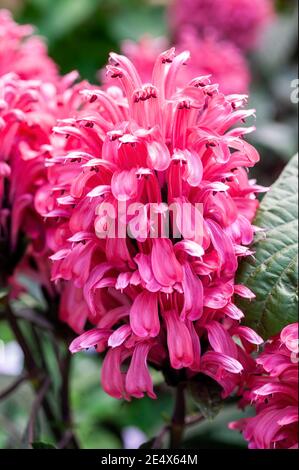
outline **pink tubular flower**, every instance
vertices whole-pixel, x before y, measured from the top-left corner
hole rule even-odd
[[[19,25],[14,22],[9,11],[5,10],[0,10],[0,76],[10,72],[16,73],[21,79],[28,80],[40,79],[49,82],[55,82],[58,78],[58,72],[57,67],[53,60],[48,57],[45,43],[38,37],[32,36],[33,30],[32,26],[28,25]]]
[[[177,79],[177,85],[183,86],[197,76],[210,76],[213,83],[219,84],[221,90],[224,94],[237,93],[247,93],[249,88],[250,74],[245,58],[238,48],[228,41],[217,40],[211,35],[204,38],[200,37],[193,28],[187,28],[178,36],[177,41],[176,48],[180,53],[186,50],[190,51],[191,56],[187,67],[182,67]],[[150,82],[151,78],[152,70],[158,54],[162,53],[167,43],[166,38],[154,38],[149,36],[145,36],[137,42],[129,41],[124,41],[122,45],[122,51],[134,64],[143,82]],[[105,82],[106,80],[102,71],[100,75]]]
[[[262,189],[247,177],[246,168],[252,167],[259,159],[258,153],[242,136],[248,131],[235,125],[254,113],[243,109],[245,95],[224,95],[205,77],[194,78],[181,87],[176,80],[181,67],[186,67],[189,52],[176,55],[173,48],[157,56],[150,81],[143,83],[134,65],[124,56],[112,53],[107,70],[115,84],[105,90],[86,90],[81,96],[95,107],[83,117],[60,120],[54,130],[56,137],[65,138],[64,147],[57,150],[54,140],[48,160],[48,184],[38,190],[39,211],[53,221],[50,244],[53,250],[52,280],[66,284],[67,288],[62,317],[72,328],[84,335],[70,345],[73,352],[98,343],[103,334],[100,350],[107,349],[102,370],[102,384],[105,391],[116,398],[155,396],[148,364],[163,369],[181,370],[186,379],[201,372],[220,382],[225,397],[239,386],[254,364],[249,355],[263,340],[250,329],[239,325],[243,314],[234,304],[234,295],[252,298],[253,294],[243,286],[235,285],[234,280],[239,258],[251,253],[247,247],[253,239],[252,221],[258,204],[255,193]],[[169,235],[164,232],[165,207],[175,203],[177,211],[171,219]],[[158,231],[148,216],[154,203],[154,215],[161,217]],[[188,227],[176,238],[175,233],[177,226]],[[74,308],[74,288],[80,307]],[[96,327],[86,332],[87,320]],[[191,209],[189,213],[182,212],[186,202]],[[52,205],[48,211],[48,199]]]
[[[186,26],[193,26],[201,34],[213,34],[220,39],[228,40],[244,50],[248,50],[255,47],[260,34],[264,27],[274,17],[274,5],[272,0],[174,0],[171,5],[169,12],[171,25],[175,36]]]
[[[256,412],[256,416],[243,419],[229,424],[230,429],[237,429],[241,431],[244,437],[249,443],[249,448],[256,449],[298,449],[298,322],[287,326],[276,336],[267,342],[265,348],[256,361],[257,365],[254,374],[248,379],[248,387],[243,396],[243,405],[254,405]]]

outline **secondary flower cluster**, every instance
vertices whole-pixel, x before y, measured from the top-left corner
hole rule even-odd
[[[249,447],[254,449],[288,448],[293,449],[298,448],[298,348],[299,342],[298,323],[287,325],[280,334],[268,341],[263,352],[256,361],[257,365],[255,372],[249,379],[247,388],[243,397],[243,405],[253,405],[256,410],[256,416],[244,419],[230,424],[230,428],[242,431],[245,439],[249,441]]]
[[[193,26],[201,35],[212,34],[218,38],[228,40],[237,46],[244,50],[249,50],[254,48],[265,25],[273,19],[274,15],[274,0],[176,0],[171,3],[169,14],[171,26],[175,35],[183,26]]]
[[[177,83],[182,86],[195,76],[210,75],[213,83],[218,83],[223,94],[238,93],[248,93],[250,78],[250,72],[244,52],[254,48],[258,45],[258,39],[268,23],[274,18],[274,10],[272,0],[181,0],[171,2],[168,13],[172,29],[173,41],[178,53],[187,50],[192,54],[189,66],[182,69]],[[122,51],[135,65],[144,83],[151,80],[151,73],[156,57],[170,44],[166,38],[158,38],[144,37],[137,43],[125,40],[122,44]]]
[[[64,152],[53,153],[46,163],[49,167],[49,186],[40,190],[39,201],[45,201],[46,207],[40,211],[44,216],[52,203],[48,216],[60,218],[51,243],[57,250],[51,258],[53,262],[52,280],[66,282],[61,315],[77,332],[82,332],[88,320],[96,326],[75,340],[71,346],[73,352],[93,346],[100,352],[107,350],[102,370],[102,385],[107,392],[117,398],[143,397],[144,392],[154,398],[153,384],[147,367],[147,361],[159,368],[181,370],[186,378],[200,372],[210,375],[223,386],[224,396],[230,395],[253,365],[249,354],[262,340],[254,331],[239,324],[243,314],[234,303],[234,295],[252,298],[253,294],[244,286],[235,285],[234,279],[239,257],[251,254],[246,245],[251,243],[254,230],[251,223],[258,205],[255,193],[262,189],[249,180],[245,169],[254,165],[260,159],[255,149],[243,139],[243,134],[251,130],[233,126],[254,112],[241,109],[247,97],[238,95],[225,96],[205,77],[196,78],[182,88],[177,86],[177,77],[181,67],[185,67],[189,53],[176,54],[173,48],[159,55],[154,65],[151,83],[143,84],[135,67],[125,56],[111,54],[107,73],[120,85],[103,90],[88,90],[82,95],[97,106],[88,116],[59,122],[53,131],[66,137]],[[116,207],[119,202],[141,203],[143,208],[153,203],[202,204],[202,231],[179,241],[169,238],[149,238],[150,227],[144,227],[149,236],[140,238],[98,236],[110,222],[104,209],[108,203]],[[126,215],[125,225],[130,226],[132,217]],[[139,223],[147,225],[146,218],[141,214]],[[76,298],[81,308],[73,309]],[[190,216],[191,225],[195,216],[194,211]]]
[[[48,154],[49,146],[53,144],[58,148],[60,144],[58,137],[52,134],[52,129],[58,119],[75,116],[81,101],[80,90],[89,86],[86,82],[74,85],[78,75],[75,71],[63,77],[59,76],[54,62],[48,57],[46,48],[41,39],[31,36],[32,28],[28,25],[20,26],[15,23],[7,11],[1,9],[0,14],[0,242],[4,244],[7,255],[12,254],[22,236],[25,236],[30,245],[15,273],[21,271],[27,275],[34,272],[30,266],[30,261],[33,257],[37,266],[35,277],[51,291],[48,270],[49,246],[47,240],[48,228],[38,210],[37,190],[47,182],[47,171],[45,165],[45,159]],[[11,280],[14,293],[19,288],[15,275]],[[10,273],[11,269],[5,265],[3,269]]]
[[[178,52],[189,51],[191,56],[187,67],[182,67],[178,80],[178,85],[183,86],[196,76],[205,75],[210,75],[213,82],[219,84],[221,90],[224,94],[237,93],[247,93],[249,88],[250,74],[246,59],[236,46],[232,42],[221,40],[217,40],[211,35],[201,38],[194,29],[188,28],[181,32],[176,42],[176,48]],[[144,37],[138,42],[128,41],[124,41],[122,45],[122,51],[135,65],[143,81],[146,82],[151,80],[151,74],[157,55],[163,52],[169,45],[166,38],[158,38]]]
[[[17,238],[21,229],[34,244],[37,251],[44,249],[45,243],[44,223],[36,209],[35,195],[38,189],[47,179],[45,164],[45,158],[48,154],[48,147],[55,137],[51,135],[52,128],[60,116],[66,117],[72,113],[74,104],[74,97],[77,93],[77,88],[68,88],[74,78],[71,74],[61,79],[56,84],[34,80],[23,80],[13,73],[9,73],[0,77],[0,192],[0,216],[2,231],[8,230],[7,218],[11,215],[11,229],[10,233],[12,249],[16,246]],[[5,182],[9,182],[9,191],[4,195]]]

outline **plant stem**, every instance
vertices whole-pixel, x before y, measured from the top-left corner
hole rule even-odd
[[[7,319],[10,326],[23,352],[25,365],[27,370],[30,375],[36,375],[38,369],[35,361],[32,355],[28,344],[11,309],[9,305],[7,305],[6,312]]]
[[[176,390],[175,404],[170,430],[170,449],[176,449],[180,448],[180,445],[183,437],[185,426],[185,415],[186,411],[185,398],[185,383],[179,383]]]
[[[47,392],[50,386],[51,382],[49,377],[47,377],[42,384],[40,388],[37,393],[37,395],[33,404],[28,425],[28,442],[31,446],[35,439],[35,426],[39,409],[42,405],[45,398]]]
[[[24,373],[19,377],[18,377],[16,381],[15,381],[10,385],[9,385],[7,389],[6,389],[0,393],[0,401],[5,399],[11,394],[24,382],[30,377],[28,373]]]
[[[32,354],[30,348],[24,335],[9,305],[7,305],[6,312],[7,319],[12,330],[24,354],[24,358],[25,366],[30,377],[31,381],[33,387],[36,392],[39,388],[40,384],[40,372]],[[57,419],[51,407],[49,400],[45,397],[42,405],[49,425],[52,433],[56,440],[61,440],[61,431],[57,423]]]
[[[72,418],[70,402],[70,381],[71,363],[72,357],[67,347],[64,357],[60,366],[62,380],[61,391],[61,410],[62,418],[65,424],[67,429],[70,429],[66,433],[67,438],[65,442],[70,444],[72,448],[78,449],[79,447],[76,437],[73,431],[71,430],[72,426]]]
[[[162,448],[164,436],[167,434],[170,429],[170,425],[168,424],[164,426],[163,427],[159,433],[154,440],[152,447],[152,449],[160,449]]]

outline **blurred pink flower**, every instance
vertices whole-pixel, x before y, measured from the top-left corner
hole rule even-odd
[[[191,29],[181,33],[178,43],[179,50],[189,50],[191,54],[190,66],[184,69],[187,81],[187,74],[195,76],[198,75],[211,75],[212,81],[220,85],[220,89],[224,94],[237,93],[248,93],[250,80],[250,72],[246,60],[240,50],[232,42],[221,40],[217,40],[212,36],[207,36],[202,39]]]
[[[213,83],[219,84],[221,92],[225,94],[236,93],[248,93],[250,80],[250,72],[246,61],[242,53],[231,43],[227,41],[218,41],[212,36],[201,38],[197,34],[193,28],[187,28],[180,35],[177,41],[176,48],[178,52],[189,51],[191,56],[186,66],[181,68],[176,83],[178,87],[183,87],[195,77],[209,75]],[[143,82],[150,82],[152,71],[157,55],[162,53],[167,45],[167,38],[155,38],[148,36],[144,36],[137,42],[127,40],[122,43],[122,51],[134,64]],[[107,83],[107,78],[102,70],[99,78],[105,83]]]
[[[219,39],[229,40],[237,46],[245,50],[248,50],[256,47],[260,35],[264,28],[274,18],[274,2],[271,0],[174,0],[171,4],[169,10],[170,23],[175,37],[179,35],[182,28],[186,26],[193,26],[203,36],[206,34],[213,34]]]
[[[242,136],[250,130],[234,126],[254,113],[242,109],[247,97],[241,95],[224,96],[205,76],[192,80],[183,87],[177,88],[177,76],[189,57],[188,51],[175,56],[175,50],[171,49],[159,55],[154,64],[151,81],[144,84],[134,66],[126,57],[112,53],[107,71],[118,86],[108,87],[104,90],[86,90],[81,96],[95,107],[83,116],[59,121],[54,129],[55,135],[66,138],[64,149],[58,151],[53,144],[48,160],[48,184],[40,189],[38,195],[40,213],[57,223],[48,242],[53,250],[52,280],[70,285],[64,305],[62,318],[74,329],[84,334],[73,342],[70,348],[73,352],[93,346],[100,352],[107,350],[102,369],[102,384],[105,391],[116,398],[142,397],[145,393],[154,399],[155,395],[147,364],[181,371],[186,379],[201,372],[209,375],[223,386],[223,395],[227,396],[240,384],[254,363],[249,355],[263,340],[248,328],[238,326],[243,314],[234,304],[234,294],[252,298],[253,294],[243,286],[235,285],[234,280],[239,258],[252,253],[246,246],[251,243],[254,231],[251,223],[258,205],[255,193],[263,190],[247,177],[246,168],[252,167],[259,159],[258,153]],[[202,230],[178,240],[174,238],[150,238],[150,227],[143,217],[140,223],[145,232],[132,238],[127,235],[113,237],[104,231],[110,226],[107,205],[116,207],[120,204],[140,203],[147,209],[152,202],[169,204],[189,202],[194,212],[197,203],[202,203]],[[116,226],[120,221],[133,230],[130,214],[117,215]],[[80,309],[74,307],[73,288],[80,299]],[[88,319],[96,328],[83,333]]]
[[[298,443],[298,322],[287,326],[276,336],[267,342],[264,350],[256,360],[257,365],[253,375],[249,379],[247,389],[244,393],[242,402],[243,406],[250,405],[255,406],[256,416],[230,423],[229,428],[240,430],[252,449],[282,449],[286,448],[297,449]]]
[[[158,56],[169,47],[169,40],[165,37],[153,37],[150,35],[144,35],[139,41],[125,40],[121,44],[121,52],[125,55],[133,62],[141,78],[142,82],[146,83],[151,81],[152,73],[154,65]],[[104,82],[107,78],[106,68],[102,70],[101,77]]]
[[[55,82],[58,78],[58,69],[54,61],[48,56],[46,44],[41,38],[32,35],[33,31],[32,25],[19,25],[15,23],[9,10],[0,10],[0,76],[12,72],[16,73],[21,79],[28,80],[42,79],[47,82]]]

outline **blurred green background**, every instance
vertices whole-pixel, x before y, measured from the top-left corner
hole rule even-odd
[[[146,32],[156,36],[169,35],[165,10],[166,0],[0,0],[0,6],[12,9],[17,22],[34,24],[38,33],[46,38],[50,55],[58,62],[62,74],[77,68],[83,78],[96,82],[96,73],[106,62],[109,51],[118,50],[123,39],[137,39]],[[269,185],[275,180],[290,157],[297,151],[297,105],[291,102],[290,96],[292,91],[291,82],[298,77],[297,61],[297,0],[281,0],[277,2],[278,19],[265,34],[259,49],[249,57],[253,77],[249,104],[257,109],[257,132],[250,138],[261,154],[261,163],[254,172],[260,184]],[[82,448],[117,448],[125,446],[137,447],[142,442],[154,436],[169,418],[173,404],[171,392],[163,383],[159,374],[155,372],[155,382],[159,391],[159,400],[134,400],[128,404],[110,398],[100,388],[100,363],[97,355],[82,353],[75,356],[72,377],[72,398],[75,425]],[[231,401],[214,421],[195,426],[188,430],[184,447],[234,448],[247,447],[240,434],[227,430],[227,423],[243,415]],[[28,418],[27,411],[32,400],[32,394],[28,385],[22,385],[10,399],[0,403],[0,448],[19,448],[24,446],[23,437]],[[1,338],[7,344],[13,339],[5,323],[1,321]],[[0,373],[0,390],[4,389],[13,379],[7,375]],[[40,421],[42,435],[45,442],[50,440],[43,422]]]

